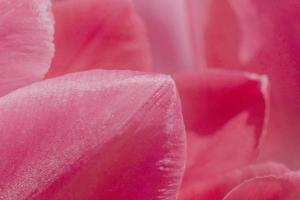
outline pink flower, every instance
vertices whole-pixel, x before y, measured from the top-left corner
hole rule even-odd
[[[53,22],[50,12],[50,1],[24,0],[0,1],[0,14],[1,69],[5,74],[1,76],[0,121],[0,200],[44,199],[175,199],[184,169],[185,153],[185,133],[179,101],[174,81],[168,75],[158,75],[129,71],[115,71],[93,70],[65,75],[44,81],[45,74],[49,68],[53,53],[52,36]],[[139,48],[147,45],[142,38],[143,29],[129,1],[115,1],[107,0],[100,3],[96,1],[81,1],[81,5],[77,5],[72,2],[55,2],[53,8],[57,10],[60,5],[73,6],[75,13],[68,13],[70,18],[80,16],[77,12],[91,9],[107,11],[109,13],[100,13],[98,28],[105,32],[87,28],[88,33],[78,31],[80,37],[75,39],[69,38],[71,47],[59,50],[59,44],[48,76],[73,71],[78,71],[91,68],[93,63],[102,67],[102,63],[120,64],[121,67],[128,64],[145,65],[149,60],[145,52],[140,52]],[[90,30],[104,38],[100,46],[108,57],[98,59],[90,57],[97,48],[96,42],[88,43],[90,37],[98,37],[90,35]],[[112,24],[120,15],[119,10],[123,15],[121,24]],[[130,34],[123,27],[135,27]],[[69,62],[69,68],[60,68],[65,62]],[[65,60],[58,56],[60,52],[64,52]],[[138,60],[132,57],[145,54]],[[59,31],[68,31],[59,28],[56,36],[59,36]],[[42,80],[31,85],[24,86],[38,80]],[[73,54],[79,60],[74,61]],[[71,50],[79,51],[74,54]],[[112,49],[117,44],[118,48]],[[65,15],[64,20],[69,19]],[[26,87],[14,90],[22,86]]]
[[[262,1],[256,0],[163,0],[52,0],[52,7],[50,0],[13,0],[0,2],[0,68],[3,72],[0,76],[0,199],[123,199],[236,200],[240,199],[263,200],[295,200],[300,198],[300,161],[298,157],[300,140],[298,133],[300,116],[299,103],[299,41],[297,23],[299,19],[300,4],[295,0]],[[152,72],[170,73],[170,75],[156,74]]]
[[[187,131],[188,146],[188,155],[187,166],[181,189],[180,199],[299,199],[299,173],[290,171],[277,174],[277,164],[266,165],[264,164],[256,165],[257,162],[274,161],[281,162],[294,169],[299,170],[299,148],[300,140],[298,123],[300,115],[299,104],[299,60],[298,55],[300,44],[298,27],[300,4],[295,0],[284,1],[228,0],[224,1],[210,0],[165,1],[162,5],[158,1],[134,0],[149,29],[150,38],[159,37],[155,27],[168,27],[164,33],[165,37],[171,38],[168,42],[186,52],[192,52],[191,57],[184,57],[184,52],[177,56],[181,61],[166,57],[174,62],[170,66],[180,66],[172,72],[191,71],[187,73],[175,75],[175,79],[181,96],[184,117]],[[164,43],[158,42],[152,46],[153,52],[163,48]],[[223,71],[211,71],[212,67],[227,70]],[[152,23],[155,14],[157,24]],[[178,16],[184,16],[177,24]],[[250,169],[248,164],[254,164]],[[157,15],[160,10],[164,11]]]
[[[299,56],[300,48],[300,32],[298,24],[300,19],[300,5],[298,0],[286,0],[268,1],[250,0],[244,1],[232,0],[230,1],[224,1],[224,6],[218,6],[218,3],[212,3],[210,16],[209,20],[210,24],[207,28],[205,44],[207,65],[225,68],[229,68],[267,74],[271,84],[271,102],[270,117],[267,137],[262,147],[261,161],[267,160],[271,158],[277,161],[283,162],[295,169],[299,169],[300,165],[299,155],[300,151],[299,145],[300,143],[299,127],[300,113],[300,93],[298,92],[300,88],[300,60]],[[233,19],[225,22],[224,26],[232,27],[231,32],[227,29],[221,27],[218,23],[218,19],[220,15]]]

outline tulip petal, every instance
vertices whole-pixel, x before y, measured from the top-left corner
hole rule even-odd
[[[209,71],[202,73],[181,74],[175,77],[182,103],[183,114],[188,133],[188,157],[184,183],[189,182],[195,179],[204,179],[213,177],[236,168],[246,165],[256,157],[258,148],[263,134],[266,117],[268,99],[267,96],[267,77],[252,74],[218,71]]]
[[[65,1],[54,1],[53,10],[56,22],[55,27],[56,31],[55,35],[56,53],[50,70],[47,77],[52,77],[70,72],[80,71],[97,68],[114,69],[124,69],[149,70],[151,65],[151,58],[147,35],[142,22],[136,13],[131,0],[81,0],[77,1],[71,0]]]
[[[54,50],[52,41],[53,37],[53,22],[52,17],[49,11],[51,3],[50,0],[8,0],[10,1],[2,0],[0,2],[0,74],[0,97],[15,89],[42,79],[50,66],[50,64]]]
[[[137,8],[137,10],[145,22],[149,36],[153,58],[154,70],[161,72],[175,72],[194,69],[194,62],[192,44],[190,37],[188,17],[185,2],[184,0],[133,0]]]
[[[93,70],[92,71],[76,73],[44,81],[16,91],[0,99],[0,195],[0,199],[79,199],[175,199],[183,171],[185,154],[185,136],[180,107],[173,80],[169,76],[159,75],[148,75],[131,72]]]
[[[231,171],[216,178],[204,181],[202,180],[197,180],[190,184],[185,186],[180,193],[180,200],[194,200],[198,199],[209,200],[218,200],[222,199],[234,188],[245,181],[246,181],[255,177],[267,176],[271,175],[276,176],[280,176],[291,171],[283,165],[276,163],[263,163],[265,164],[253,165],[247,166],[247,167]],[[244,197],[240,199],[245,199]]]
[[[205,31],[205,58],[209,66],[215,67],[245,70],[256,73],[268,74],[272,88],[271,95],[270,126],[268,130],[269,133],[263,146],[261,160],[275,160],[286,163],[293,168],[300,168],[300,162],[299,156],[300,148],[300,126],[298,122],[300,121],[300,59],[299,55],[300,49],[300,31],[299,27],[300,15],[300,4],[298,0],[279,0],[275,1],[269,0],[228,0],[224,1],[212,0],[208,18],[208,25]]]
[[[243,199],[260,200],[264,200],[268,199],[273,200],[298,200],[300,197],[300,173],[292,172],[293,173],[288,173],[282,176],[271,176],[259,177],[246,181],[235,188],[223,199],[225,200],[238,200]]]
[[[194,63],[195,67],[200,68],[205,68],[207,65],[205,56],[204,56],[206,52],[204,47],[206,30],[208,24],[209,14],[209,9],[211,5],[211,0],[186,0],[186,6],[189,22],[190,32],[193,50],[194,58],[195,58]],[[223,1],[218,2],[221,4]]]

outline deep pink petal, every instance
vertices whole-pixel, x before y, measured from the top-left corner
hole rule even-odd
[[[191,69],[194,69],[194,61],[192,45],[189,28],[189,21],[185,4],[185,0],[133,0],[137,8],[137,10],[145,22],[149,36],[153,57],[154,67],[156,71],[165,72],[173,72]]]
[[[261,200],[296,200],[300,199],[300,173],[288,173],[281,176],[267,176],[254,178],[250,180],[246,181],[235,188],[223,199],[225,200],[238,200],[242,199]]]
[[[53,36],[53,21],[50,12],[50,0],[8,0],[10,1],[2,0],[0,2],[0,96],[4,95],[13,90],[31,83],[42,79],[50,66],[50,64],[53,54],[53,46],[52,42]]]
[[[209,66],[245,70],[252,72],[266,74],[269,76],[272,87],[271,98],[271,108],[269,134],[263,147],[261,160],[277,160],[287,163],[290,167],[299,168],[300,164],[299,154],[300,150],[300,136],[299,132],[300,128],[300,90],[300,59],[299,55],[300,49],[300,31],[299,27],[300,15],[300,4],[298,0],[267,0],[263,1],[259,0],[229,0],[223,1],[211,0],[208,19],[208,25],[205,31],[205,58]]]
[[[240,169],[234,170],[228,173],[219,176],[213,179],[206,180],[204,181],[200,179],[195,181],[188,185],[185,185],[181,191],[179,200],[219,200],[226,196],[232,189],[240,184],[245,181],[253,178],[254,177],[258,177],[270,175],[274,175],[279,176],[290,171],[284,166],[280,164],[274,163],[266,163],[264,164],[247,166],[247,167]],[[244,197],[240,200],[245,199]]]
[[[174,199],[181,180],[184,165],[185,151],[185,136],[180,107],[174,83],[169,76],[159,75],[146,75],[129,72],[105,71],[96,70],[87,72],[76,73],[57,78],[44,81],[14,92],[0,99],[0,168],[0,199],[75,199]]]
[[[147,35],[143,24],[139,17],[136,13],[131,0],[67,0],[63,1],[54,1],[53,10],[56,22],[55,27],[56,32],[55,35],[56,53],[48,77],[52,77],[70,72],[79,71],[96,68],[115,69],[126,69],[149,70],[151,65],[151,58]]]
[[[188,133],[188,156],[187,167],[183,184],[195,180],[204,179],[214,177],[225,172],[248,164],[256,155],[264,129],[267,109],[267,78],[253,74],[218,71],[211,71],[200,73],[182,74],[175,77],[182,103],[184,119]]]

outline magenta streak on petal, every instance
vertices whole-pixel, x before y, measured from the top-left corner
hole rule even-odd
[[[187,130],[188,148],[188,154],[187,167],[184,178],[183,187],[190,182],[196,180],[207,180],[234,169],[247,165],[256,158],[264,131],[267,118],[268,98],[267,94],[268,82],[266,77],[253,74],[216,70],[212,70],[201,73],[197,72],[177,75],[175,78],[181,99],[183,110],[183,114]]]
[[[137,14],[134,8],[133,3],[129,0],[78,0],[76,1],[60,1],[54,2],[53,11],[56,23],[55,28],[56,32],[55,37],[56,53],[49,71],[46,77],[53,77],[67,73],[92,69],[127,69],[149,71],[151,68],[151,55],[149,47],[147,34],[143,22]]]

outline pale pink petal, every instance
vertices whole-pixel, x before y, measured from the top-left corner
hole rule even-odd
[[[238,200],[242,199],[257,200],[300,200],[300,173],[292,172],[281,176],[267,176],[254,178],[244,182],[232,190],[223,200]]]
[[[209,66],[245,70],[252,72],[266,74],[269,76],[272,87],[271,98],[271,108],[269,134],[263,147],[261,160],[276,160],[287,163],[290,167],[299,168],[300,164],[299,154],[300,150],[300,136],[299,132],[300,128],[300,59],[299,55],[300,49],[300,31],[299,27],[300,15],[300,4],[298,0],[231,0],[220,1],[216,0],[211,0],[211,6],[209,10],[208,25],[205,31],[205,58]]]
[[[194,68],[194,58],[191,38],[189,28],[189,21],[186,7],[185,0],[133,0],[137,8],[137,10],[145,22],[149,36],[153,57],[153,63],[155,71],[166,72],[173,72],[192,69]]]
[[[53,45],[52,41],[53,37],[53,21],[50,12],[50,0],[0,0],[0,96],[4,95],[13,90],[31,83],[42,79],[50,66],[50,64],[53,54]]]
[[[211,0],[186,0],[186,5],[187,13],[189,21],[190,35],[192,43],[193,53],[195,60],[194,59],[194,64],[196,68],[205,68],[207,65],[205,56],[204,39],[208,23],[209,15],[209,10],[211,2]],[[223,1],[218,2],[222,4]]]
[[[264,129],[267,109],[267,78],[253,74],[218,71],[210,71],[210,72],[182,74],[175,77],[182,103],[183,109],[183,114],[188,134],[188,153],[187,168],[185,173],[184,184],[193,180],[205,179],[217,176],[222,173],[248,164],[256,155]]]
[[[199,200],[197,199],[206,200],[219,200],[223,198],[229,192],[235,187],[246,180],[256,177],[271,175],[277,175],[279,176],[285,173],[289,172],[289,169],[284,166],[280,164],[274,163],[265,163],[258,165],[251,165],[244,168],[238,169],[225,174],[223,174],[213,179],[206,180],[204,181],[200,179],[195,181],[191,184],[187,185],[181,190],[179,200]]]
[[[44,81],[14,92],[0,99],[0,173],[0,199],[34,199],[38,200],[49,199],[70,199],[74,200],[90,199],[175,199],[183,171],[185,154],[185,136],[180,107],[174,83],[169,76],[159,75],[148,75],[126,72],[93,70],[93,71],[76,73],[57,78]]]
[[[55,27],[56,32],[55,36],[56,52],[48,77],[52,77],[70,72],[87,70],[95,68],[116,69],[126,69],[149,70],[151,65],[151,58],[147,35],[144,25],[136,13],[131,0],[66,0],[62,1],[54,1],[53,10],[56,22]]]

